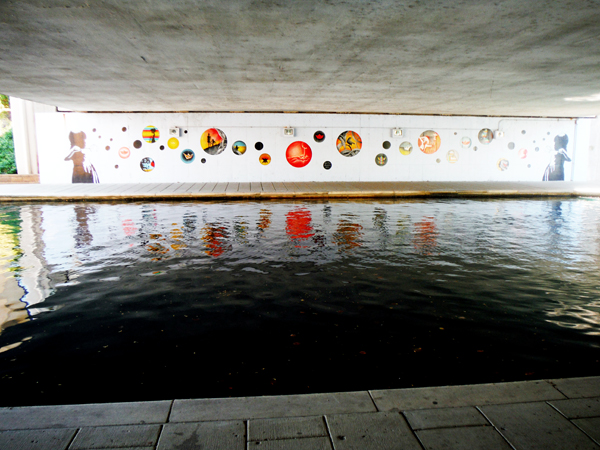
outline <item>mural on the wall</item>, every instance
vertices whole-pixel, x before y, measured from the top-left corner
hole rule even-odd
[[[492,130],[486,128],[481,130],[480,130],[478,134],[478,138],[481,143],[486,145],[491,143],[493,139],[493,134]]]
[[[461,144],[462,148],[467,149],[471,147],[471,140],[469,137],[465,136],[461,138]]]
[[[201,146],[205,152],[211,155],[217,155],[223,152],[227,146],[227,138],[225,134],[222,130],[215,128],[210,128],[205,131],[202,135],[200,140]]]
[[[179,141],[177,138],[173,137],[167,141],[167,144],[170,149],[177,149],[179,146]]]
[[[131,153],[129,148],[125,147],[123,147],[119,149],[119,155],[122,159],[126,159],[129,158],[130,154]]]
[[[554,140],[555,143],[554,150],[551,156],[551,160],[545,170],[542,180],[545,181],[564,181],[564,162],[570,162],[571,160],[567,154],[568,137],[566,134],[561,136],[557,135]]]
[[[140,167],[144,172],[148,172],[152,171],[155,167],[155,163],[153,159],[148,157],[144,157],[140,162]]]
[[[75,133],[71,131],[69,134],[70,147],[70,151],[64,160],[73,162],[72,183],[99,183],[99,178],[95,168],[86,157],[86,134],[82,131]]]
[[[184,163],[188,164],[194,161],[195,157],[195,156],[194,152],[190,149],[186,149],[181,152],[181,159]]]
[[[379,153],[375,158],[375,163],[379,166],[384,166],[387,164],[388,160],[388,159],[386,155],[382,153]]]
[[[509,166],[509,162],[507,159],[503,158],[500,158],[497,163],[497,167],[500,171],[504,171],[508,170]]]
[[[399,147],[399,150],[402,155],[408,155],[412,152],[413,148],[412,144],[410,142],[406,141],[404,142],[402,142]]]
[[[325,139],[325,133],[321,131],[316,131],[313,136],[314,140],[319,143],[323,142]]]
[[[518,151],[518,155],[520,159],[525,159],[527,156],[527,149],[523,148]]]
[[[441,139],[438,133],[432,130],[429,130],[422,132],[418,139],[418,145],[420,149],[423,153],[430,154],[437,152],[440,147],[441,143]]]
[[[457,151],[455,150],[449,150],[447,153],[447,161],[451,163],[456,163],[458,160],[459,159],[459,155]]]
[[[260,164],[265,165],[266,165],[270,164],[271,160],[271,156],[269,154],[265,153],[264,153],[259,156],[259,160]]]
[[[312,151],[309,145],[304,142],[300,141],[295,141],[288,146],[286,152],[286,158],[289,164],[294,167],[299,168],[305,167],[312,159]]]
[[[142,136],[145,141],[149,143],[154,143],[159,139],[160,135],[160,134],[159,130],[155,127],[151,125],[145,128],[142,133]]]
[[[243,155],[246,151],[247,147],[244,141],[236,141],[232,146],[232,150],[234,154],[239,155]]]
[[[339,135],[336,142],[336,146],[339,153],[347,157],[352,157],[359,153],[362,147],[362,140],[360,136],[356,132],[352,131],[345,131]]]

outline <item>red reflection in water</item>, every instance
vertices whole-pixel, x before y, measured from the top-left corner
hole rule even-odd
[[[289,211],[286,216],[286,234],[293,240],[305,240],[314,236],[313,228],[311,224],[312,220],[311,212],[306,209],[294,209],[296,210]],[[299,245],[294,246],[298,248],[303,247]]]
[[[415,231],[414,246],[416,251],[425,255],[431,255],[437,245],[437,231],[434,219],[433,217],[424,217],[421,221],[414,224]]]
[[[127,219],[122,222],[122,224],[123,230],[126,236],[131,236],[135,235],[135,234],[138,229],[135,225],[135,224],[132,219]]]
[[[205,253],[210,256],[217,257],[221,256],[227,248],[228,231],[225,227],[212,225],[207,225],[202,230],[201,239],[206,243],[206,248]]]

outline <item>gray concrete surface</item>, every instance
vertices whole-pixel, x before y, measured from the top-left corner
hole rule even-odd
[[[600,88],[596,79],[600,69],[600,10],[597,0],[561,2],[546,0],[487,2],[483,0],[406,0],[345,0],[287,2],[276,0],[189,1],[185,0],[132,2],[69,0],[15,0],[0,2],[0,92],[26,99],[76,110],[121,111],[301,111],[532,116],[569,116],[596,115],[600,110]]]
[[[492,197],[565,197],[574,196],[600,197],[600,182],[591,183],[571,182],[347,182],[279,183],[263,182],[241,183],[200,183],[121,184],[0,184],[0,201],[71,201],[152,200],[245,200],[347,198],[379,198]],[[564,389],[571,389],[566,384]]]
[[[0,449],[69,450],[107,449],[188,450],[259,449],[282,450],[367,450],[518,449],[600,449],[600,396],[593,397],[600,385],[600,377],[579,378],[481,385],[309,395],[215,399],[198,399],[134,403],[0,408]],[[431,408],[430,393],[445,392],[446,401]],[[575,394],[573,398],[557,389],[561,385],[568,385]],[[373,399],[367,408],[361,407],[363,398]],[[387,411],[382,411],[379,405],[398,405]],[[185,405],[186,415],[177,412],[177,405]],[[465,406],[453,407],[458,398]],[[421,396],[423,402],[414,402]]]

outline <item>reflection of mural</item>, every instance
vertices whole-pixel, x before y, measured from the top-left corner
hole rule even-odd
[[[349,252],[356,248],[361,246],[362,232],[363,227],[354,221],[358,219],[355,215],[347,215],[348,219],[342,219],[339,223],[336,231],[333,236],[333,240],[340,250],[345,252]]]
[[[471,146],[471,139],[468,137],[464,136],[461,140],[461,146],[466,149],[470,148]]]
[[[264,153],[259,156],[259,161],[262,165],[266,165],[270,164],[271,160],[271,158],[269,154]]]
[[[179,141],[177,138],[173,137],[168,140],[167,144],[170,149],[177,149],[179,145]]]
[[[493,139],[493,134],[492,130],[485,128],[487,129],[482,129],[478,134],[478,138],[481,143],[484,144],[490,144]]]
[[[381,153],[375,157],[375,161],[378,166],[384,166],[387,164],[388,160],[387,156],[385,154]]]
[[[85,144],[86,135],[83,131],[75,133],[73,132],[69,132],[70,148],[70,153],[65,157],[65,161],[71,160],[73,164],[72,183],[99,183],[98,175],[95,168],[90,162],[86,160],[86,155]]]
[[[459,159],[459,155],[457,151],[455,150],[449,150],[447,153],[447,161],[451,163],[456,163],[458,160]]]
[[[142,136],[145,141],[149,143],[154,143],[159,139],[160,135],[160,134],[159,130],[155,127],[151,125],[145,128],[142,133]]]
[[[412,144],[410,142],[406,141],[400,144],[399,150],[402,155],[408,155],[412,152],[413,148]]]
[[[155,163],[153,159],[148,157],[145,157],[140,161],[140,165],[141,169],[145,172],[149,172],[153,170],[155,167]]]
[[[206,248],[205,253],[210,256],[215,257],[221,256],[226,250],[230,249],[231,246],[228,242],[229,234],[226,228],[222,226],[214,224],[208,224],[201,230],[201,238],[204,242]]]
[[[227,146],[227,138],[225,134],[219,129],[215,128],[212,128],[205,130],[201,137],[201,146],[205,152],[211,155],[217,155],[223,152]]]
[[[243,155],[246,151],[247,147],[244,141],[236,141],[232,146],[232,150],[234,154],[239,155]]]
[[[286,233],[293,241],[297,241],[295,247],[300,248],[306,248],[298,244],[298,241],[309,239],[315,235],[311,223],[312,219],[311,212],[307,209],[301,208],[290,211],[286,214]]]
[[[527,156],[527,149],[523,148],[518,151],[518,155],[520,159],[525,159]]]
[[[436,153],[439,148],[441,144],[441,139],[437,132],[431,130],[427,130],[422,133],[418,139],[418,145],[420,149],[423,153],[430,154]]]
[[[566,148],[568,143],[568,135],[558,136],[555,136],[555,149],[551,156],[551,160],[545,170],[542,181],[564,181],[564,163],[571,161],[566,152]]]
[[[272,211],[265,209],[261,209],[260,213],[259,214],[259,220],[257,224],[257,227],[259,231],[263,232],[267,230],[270,226],[271,222]]]
[[[195,157],[195,156],[194,152],[190,149],[186,149],[181,152],[181,159],[184,163],[189,164],[194,161]]]
[[[356,132],[350,131],[346,131],[340,134],[336,142],[337,149],[343,156],[350,157],[354,156],[359,153],[362,147],[362,141],[360,136]]]
[[[289,164],[297,168],[305,167],[312,159],[312,151],[309,145],[301,141],[296,141],[289,145],[286,151],[286,158]]]
[[[498,169],[502,171],[506,171],[507,170],[509,166],[509,162],[507,159],[503,158],[502,157],[499,161],[498,159],[497,165]]]
[[[431,255],[437,246],[437,231],[434,219],[433,217],[423,217],[421,221],[414,224],[414,247],[417,252],[423,255]]]

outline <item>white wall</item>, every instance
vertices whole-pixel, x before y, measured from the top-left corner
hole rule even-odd
[[[54,113],[36,115],[41,183],[71,183],[74,162],[63,160],[70,152],[69,131],[84,131],[87,137],[85,151],[87,161],[94,165],[101,183],[127,182],[134,183],[168,182],[329,181],[541,181],[554,149],[554,136],[566,134],[569,138],[567,152],[574,162],[580,161],[584,168],[588,163],[589,139],[579,139],[585,146],[584,150],[578,147],[575,130],[578,125],[574,119],[544,119],[440,116],[369,115],[343,114],[279,114],[219,113],[203,114],[191,113],[117,114]],[[208,155],[200,146],[201,135],[208,127],[224,130],[228,140],[227,149],[219,155]],[[291,167],[285,156],[288,145],[295,141],[304,141],[311,147],[313,155],[310,163],[302,168]],[[362,137],[362,150],[355,157],[345,157],[336,150],[337,135],[347,130],[355,131]],[[435,154],[424,154],[418,147],[418,136],[425,130],[435,130],[441,137],[441,147]],[[484,128],[503,131],[504,136],[486,145],[479,142],[477,133]],[[174,150],[167,147],[168,129],[175,126],[182,128],[179,148]],[[565,165],[565,179],[583,180],[588,178],[586,170],[579,170],[567,161]],[[155,144],[142,140],[142,130],[150,124],[160,130],[160,137]],[[139,161],[145,157],[153,158],[157,167],[151,172],[142,172]],[[247,143],[247,152],[240,156],[233,153],[231,146],[237,139]],[[196,156],[191,164],[183,163],[180,156],[183,149],[192,149]],[[411,155],[401,155],[398,145],[407,140],[414,146]],[[380,167],[374,162],[378,153],[387,154],[388,164]],[[261,153],[269,153],[273,161],[265,167],[258,162]],[[321,143],[314,142],[313,133],[318,130],[325,132],[327,138]],[[458,151],[459,161],[451,164],[447,159],[448,150]],[[393,127],[403,128],[404,137],[393,138],[390,133]],[[282,135],[284,126],[294,126],[296,134],[292,137]],[[463,136],[469,137],[473,143],[467,150],[460,145]],[[128,159],[121,158],[118,153],[123,146],[131,150]],[[508,170],[502,171],[497,166],[500,159],[509,160]],[[263,141],[264,149],[260,151],[253,149],[256,141]],[[527,156],[522,160],[518,153],[520,149],[527,149]],[[325,161],[333,163],[330,171],[322,168]],[[143,141],[141,149],[135,149],[133,143],[137,140]],[[387,151],[381,146],[385,140],[392,144]],[[509,149],[509,143],[514,143],[514,149]]]

